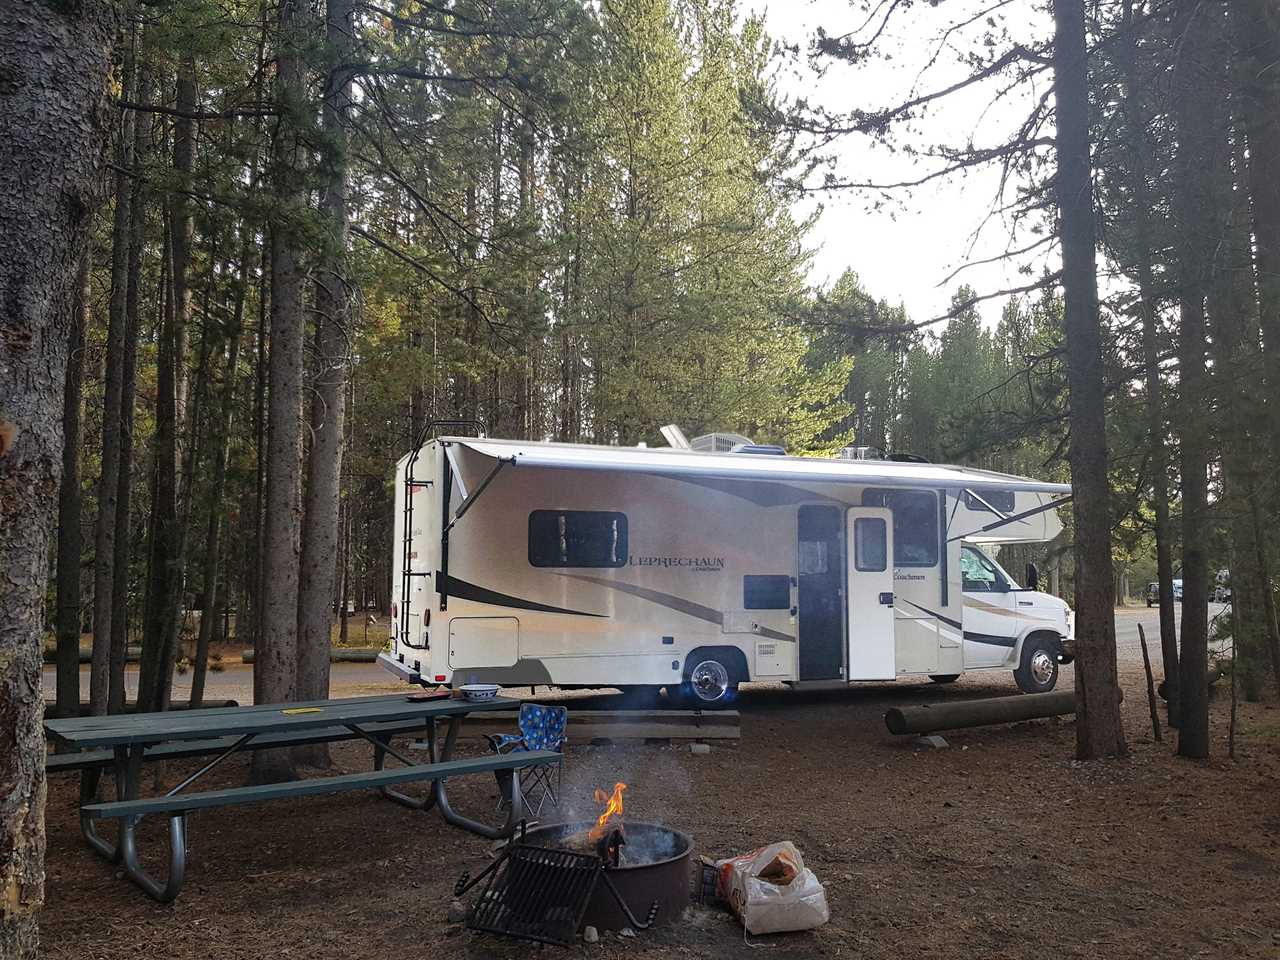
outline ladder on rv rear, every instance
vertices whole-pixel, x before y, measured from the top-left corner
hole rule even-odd
[[[428,487],[432,481],[416,479],[414,472],[421,452],[426,443],[437,437],[441,428],[463,428],[479,437],[485,437],[488,431],[483,421],[477,419],[433,419],[426,424],[415,439],[415,444],[405,471],[404,488],[404,504],[402,513],[401,574],[399,613],[400,617],[399,644],[410,649],[426,649],[427,643],[416,644],[410,641],[409,614],[414,577],[432,577],[432,570],[414,570],[411,561],[415,559],[413,549],[413,498],[415,489]],[[448,512],[448,494],[444,493],[442,528]],[[446,461],[444,471],[450,470]]]

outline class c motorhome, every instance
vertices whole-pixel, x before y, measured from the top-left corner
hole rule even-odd
[[[669,697],[706,708],[728,704],[742,681],[832,684],[926,677],[945,683],[972,669],[1011,669],[1023,691],[1049,691],[1070,654],[1072,613],[1063,601],[1037,591],[1033,566],[1024,589],[989,556],[991,546],[1050,540],[1062,531],[1055,509],[1068,498],[1069,486],[963,467],[873,459],[860,447],[844,458],[795,457],[774,448],[737,445],[739,450],[610,447],[455,436],[423,441],[397,464],[390,651],[380,661],[404,680],[453,686],[471,682],[572,687],[666,688]]]

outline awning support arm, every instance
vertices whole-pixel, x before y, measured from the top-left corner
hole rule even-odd
[[[976,533],[984,533],[1011,524],[1056,508],[1072,500],[1072,495],[1069,494],[1056,500],[1052,500],[1037,507],[1005,518],[964,534],[949,538],[948,542],[965,539],[972,536]]]
[[[443,537],[447,539],[448,534],[453,527],[480,497],[504,466],[515,463],[515,456],[498,459],[488,473],[470,496],[466,497],[459,506],[453,518],[444,528]]]

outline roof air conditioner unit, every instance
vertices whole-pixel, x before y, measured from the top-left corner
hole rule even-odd
[[[692,450],[706,452],[732,452],[735,447],[741,445],[752,445],[753,441],[746,437],[732,433],[712,433],[694,438],[691,442]]]
[[[840,459],[865,461],[868,460],[880,460],[884,459],[882,451],[877,448],[870,446],[847,446],[841,449],[839,456]]]

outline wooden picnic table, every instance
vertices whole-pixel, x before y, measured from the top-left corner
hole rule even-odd
[[[414,700],[404,694],[385,696],[173,712],[80,717],[46,720],[47,735],[59,744],[81,752],[82,762],[61,760],[60,769],[77,769],[81,775],[80,822],[85,839],[100,854],[123,867],[125,874],[152,897],[165,903],[175,899],[183,882],[186,859],[186,814],[191,810],[373,787],[395,802],[423,812],[437,806],[446,822],[489,838],[509,837],[524,816],[518,769],[559,761],[561,755],[547,751],[456,760],[452,757],[462,719],[470,712],[512,710],[520,701],[502,698],[479,702],[456,699]],[[285,747],[354,738],[367,739],[374,747],[373,771],[270,784],[249,785],[202,792],[188,790],[230,755],[247,750]],[[448,777],[510,769],[515,779],[506,821],[495,828],[457,813],[448,802]],[[150,876],[138,863],[136,826],[147,814],[167,814],[170,819],[169,872],[164,882]],[[141,798],[141,766],[145,760],[214,753],[213,759],[160,797]],[[430,762],[423,765],[389,745],[393,734],[419,730],[427,736]],[[99,803],[97,793],[104,762],[103,748],[110,748],[117,800]],[[119,825],[118,842],[110,843],[97,832],[96,821],[115,818]],[[430,782],[430,795],[417,799],[395,789],[396,785]],[[436,723],[449,720],[443,743],[438,742]],[[387,755],[405,766],[385,770]]]

